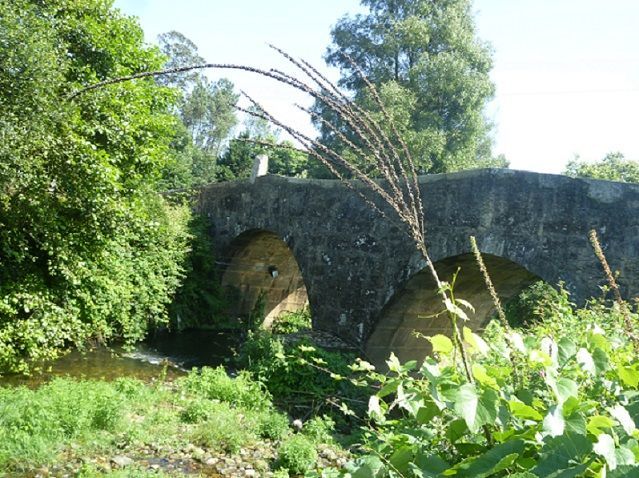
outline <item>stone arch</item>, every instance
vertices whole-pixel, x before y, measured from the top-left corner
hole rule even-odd
[[[309,306],[307,290],[299,265],[290,247],[276,233],[262,229],[252,229],[242,233],[231,242],[224,261],[225,266],[221,281],[223,287],[233,290],[237,294],[229,311],[232,316],[245,318],[254,311],[259,301],[263,301],[265,319],[263,326],[269,328],[274,319],[284,312],[294,312]]]
[[[409,360],[421,360],[430,352],[430,343],[424,339],[415,336],[415,331],[428,336],[439,334],[451,335],[451,327],[444,314],[437,315],[442,309],[442,305],[438,298],[434,281],[425,267],[408,279],[382,309],[374,329],[366,342],[365,349],[369,360],[382,368],[391,351],[403,362]],[[468,253],[442,259],[434,264],[441,279],[449,282],[459,267],[459,272],[455,285],[455,296],[468,301],[475,307],[475,313],[468,312],[469,322],[465,324],[475,331],[482,331],[494,312],[494,307],[481,273],[472,254]],[[483,254],[484,261],[501,301],[505,303],[516,296],[520,291],[540,278],[518,264],[502,257],[489,254]]]

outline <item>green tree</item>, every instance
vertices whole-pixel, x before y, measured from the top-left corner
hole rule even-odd
[[[164,173],[166,187],[187,187],[209,183],[215,180],[217,158],[225,150],[229,136],[237,123],[235,108],[238,99],[233,83],[226,79],[210,82],[199,69],[183,73],[158,77],[160,84],[176,87],[180,91],[181,95],[176,106],[176,113],[182,124],[177,127],[172,150],[171,160]],[[195,65],[204,63],[204,59],[200,56],[196,45],[181,33],[174,31],[159,35],[158,39],[162,52],[169,58],[163,67],[167,69]]]
[[[249,177],[251,172],[254,160],[257,155],[263,154],[269,156],[269,173],[292,177],[304,177],[308,176],[309,159],[307,154],[294,148],[294,144],[288,140],[279,141],[279,130],[273,128],[268,121],[256,116],[248,115],[244,122],[244,130],[234,139],[230,141],[229,147],[218,161],[218,180],[225,180],[239,179]],[[257,140],[264,144],[256,144]]]
[[[380,113],[366,85],[348,59],[350,57],[376,87],[383,102],[416,161],[419,173],[446,172],[478,167],[507,165],[503,157],[493,158],[491,152],[490,126],[482,112],[494,89],[489,77],[492,62],[489,47],[476,38],[470,0],[361,0],[362,5],[368,8],[368,13],[340,19],[332,32],[332,42],[327,51],[326,60],[329,65],[339,67],[341,71],[340,85],[353,93],[356,102],[380,118]],[[322,142],[348,157],[352,153],[333,131],[318,120]],[[318,103],[315,109],[323,118],[337,124],[341,123],[326,106]]]
[[[90,339],[107,340],[118,337],[130,342],[142,338],[149,325],[167,321],[166,307],[182,275],[181,265],[186,249],[188,209],[168,204],[155,193],[176,122],[171,110],[177,95],[150,79],[122,84],[85,94],[72,101],[66,99],[69,93],[96,81],[161,67],[164,60],[158,49],[144,46],[143,34],[136,21],[111,8],[112,2],[101,0],[0,0],[0,191],[0,370],[26,370],[28,361],[49,358],[68,345],[81,345]]]
[[[619,152],[613,152],[607,154],[603,159],[598,162],[592,163],[581,161],[578,157],[568,163],[564,174],[573,177],[584,177],[624,182],[639,183],[639,162],[625,159],[624,155]]]

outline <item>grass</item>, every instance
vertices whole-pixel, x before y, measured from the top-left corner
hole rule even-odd
[[[126,455],[136,460],[136,465],[115,472],[110,476],[125,477],[170,476],[146,471],[137,462],[149,457],[150,450],[160,450],[159,457],[191,447],[201,447],[210,454],[233,454],[256,443],[267,444],[274,449],[280,441],[286,442],[293,434],[288,417],[274,409],[270,395],[261,384],[242,373],[233,379],[221,368],[204,368],[174,382],[152,385],[126,378],[110,382],[90,380],[56,379],[36,389],[21,388],[0,388],[0,476],[34,472],[44,467],[50,469],[75,463],[72,475],[83,477],[100,475],[102,465],[115,455]]]

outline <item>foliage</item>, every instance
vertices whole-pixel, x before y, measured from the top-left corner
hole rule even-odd
[[[270,396],[260,382],[253,380],[247,372],[242,371],[234,378],[229,377],[223,367],[220,366],[216,368],[204,367],[198,370],[194,370],[182,380],[181,385],[190,392],[211,400],[220,400],[239,407],[254,410],[261,410],[271,406]]]
[[[214,449],[220,449],[230,453],[238,453],[241,448],[257,442],[261,438],[279,438],[288,432],[288,421],[285,416],[272,411],[256,413],[252,410],[237,410],[224,403],[209,403],[210,408],[206,421],[202,422],[193,430],[192,439],[197,444]]]
[[[216,81],[209,81],[199,69],[157,78],[160,84],[176,87],[180,92],[180,97],[177,103],[176,114],[179,120],[175,138],[172,144],[170,160],[164,171],[165,188],[185,188],[207,184],[214,181],[216,177],[216,161],[224,150],[228,139],[237,123],[235,108],[238,98],[232,82],[223,78]],[[203,64],[204,60],[199,54],[196,45],[181,33],[174,31],[159,35],[160,48],[167,58],[164,68],[168,69]]]
[[[624,155],[618,151],[614,153],[608,153],[603,159],[596,163],[592,163],[581,161],[577,158],[567,164],[564,174],[573,177],[582,177],[607,180],[634,183],[639,183],[639,162],[625,159]]]
[[[286,469],[291,473],[295,475],[303,474],[314,466],[317,460],[317,453],[313,444],[310,440],[302,435],[295,435],[282,442],[278,449],[278,464],[282,467]]]
[[[297,311],[289,312],[285,312],[281,314],[276,318],[274,320],[271,327],[271,332],[274,334],[290,334],[305,330],[309,330],[311,327],[311,317],[310,310],[308,307]]]
[[[430,477],[459,476],[477,477],[498,476],[544,477],[553,476],[633,476],[639,468],[636,461],[639,452],[637,424],[639,418],[637,354],[625,331],[623,313],[617,305],[609,307],[600,302],[593,302],[581,309],[560,306],[548,311],[544,322],[524,331],[502,330],[486,342],[465,328],[463,338],[473,377],[469,380],[459,365],[459,355],[451,340],[441,335],[430,338],[435,354],[418,367],[416,361],[401,364],[393,354],[387,362],[390,372],[386,375],[375,372],[371,365],[359,360],[353,367],[366,382],[377,387],[378,392],[370,397],[364,449],[369,452],[348,465],[345,476],[426,476]],[[639,314],[631,313],[633,322],[639,318]]]
[[[28,0],[0,3],[0,135],[0,315],[0,370],[27,371],[29,361],[51,358],[68,345],[80,346],[89,339],[106,340],[122,337],[128,343],[142,338],[148,325],[167,321],[165,307],[181,278],[180,263],[186,251],[186,227],[188,208],[168,205],[154,193],[173,133],[174,119],[170,113],[175,93],[150,80],[118,85],[67,101],[66,96],[81,86],[105,78],[161,67],[162,58],[157,50],[144,45],[142,32],[135,21],[110,8],[112,2],[99,0],[37,2]]]
[[[339,85],[354,93],[355,102],[373,115],[383,126],[389,126],[372,98],[373,94],[358,72],[357,67],[375,85],[382,102],[417,162],[416,167],[419,174],[447,172],[476,167],[507,165],[504,158],[491,158],[490,127],[482,112],[494,89],[489,77],[492,62],[489,48],[476,38],[470,0],[453,0],[436,2],[425,0],[361,0],[362,5],[368,9],[367,13],[340,19],[332,31],[332,45],[327,49],[326,60],[329,65],[339,67],[341,71]],[[324,144],[332,147],[351,161],[358,162],[358,154],[341,139],[336,131],[321,120],[315,119]],[[315,110],[323,119],[339,125],[340,121],[331,109],[317,101]]]
[[[324,415],[322,416],[316,416],[307,421],[303,426],[303,434],[307,437],[314,443],[332,443],[333,439],[332,435],[335,429],[335,421],[330,416]]]
[[[236,361],[239,368],[246,370],[257,380],[265,384],[277,403],[285,406],[295,404],[299,407],[308,407],[316,411],[324,408],[328,414],[333,411],[331,403],[339,398],[355,400],[362,395],[349,381],[343,379],[349,372],[348,365],[352,359],[351,355],[338,352],[333,352],[314,346],[308,340],[302,340],[296,343],[287,343],[264,329],[249,333],[247,340],[242,344]]]
[[[519,326],[526,325],[547,317],[552,317],[556,308],[561,305],[570,307],[567,293],[560,284],[559,291],[544,281],[537,281],[524,289],[516,297],[506,304],[504,308],[507,319],[510,324],[514,326]]]
[[[189,328],[200,328],[210,326],[218,328],[228,327],[228,319],[225,313],[228,306],[228,294],[223,293],[216,264],[214,246],[209,230],[211,226],[210,221],[205,215],[194,214],[189,222],[190,242],[190,250],[184,264],[184,277],[169,307],[169,313],[172,325],[177,331]]]
[[[43,466],[63,465],[66,474],[70,464],[77,463],[79,476],[95,476],[104,458],[117,454],[138,457],[141,449],[144,456],[151,450],[157,450],[158,458],[166,458],[166,449],[193,449],[196,445],[205,447],[211,453],[226,452],[233,453],[244,447],[265,440],[285,440],[291,433],[287,417],[273,408],[269,394],[244,375],[233,380],[220,369],[207,369],[203,373],[191,372],[182,382],[147,384],[126,377],[112,382],[90,380],[57,379],[36,389],[20,388],[0,388],[0,474],[30,476]],[[147,472],[133,464],[129,474],[119,474],[114,476],[147,476]],[[247,399],[249,393],[255,396]]]
[[[277,142],[276,135],[254,136],[248,129],[230,141],[229,147],[218,161],[218,180],[227,180],[248,178],[251,173],[254,160],[257,155],[264,154],[269,157],[269,173],[292,177],[303,177],[307,176],[308,157],[305,153],[295,150],[291,142],[287,141]],[[256,144],[250,141],[260,141],[265,144]]]

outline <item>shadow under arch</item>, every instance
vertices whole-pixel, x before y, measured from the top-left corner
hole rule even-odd
[[[229,311],[232,317],[246,318],[258,308],[263,307],[264,318],[263,327],[269,328],[275,318],[284,312],[295,312],[309,306],[307,291],[300,268],[289,246],[276,234],[268,230],[252,229],[239,235],[232,241],[224,261],[226,266],[222,275],[221,283],[222,287],[235,290],[237,296]]]
[[[431,350],[430,344],[426,339],[415,336],[415,331],[427,336],[442,334],[451,336],[452,328],[445,313],[438,315],[443,309],[433,280],[428,270],[424,268],[409,279],[404,285],[388,302],[382,310],[372,333],[366,342],[365,349],[368,359],[376,366],[385,369],[385,362],[392,351],[403,362],[410,360],[422,361]],[[434,264],[441,280],[450,282],[455,272],[460,268],[455,285],[455,297],[466,300],[474,306],[475,312],[468,311],[469,322],[463,324],[475,331],[482,331],[494,313],[494,306],[479,269],[472,254],[468,253],[443,259]],[[489,254],[482,254],[485,263],[499,297],[503,304],[514,298],[525,288],[540,278],[521,266],[507,259]]]

